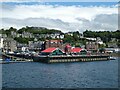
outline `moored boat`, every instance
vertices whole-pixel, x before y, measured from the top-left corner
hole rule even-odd
[[[110,56],[109,59],[112,60],[116,60],[116,57],[114,57]]]

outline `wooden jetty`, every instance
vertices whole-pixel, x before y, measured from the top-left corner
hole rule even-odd
[[[63,55],[61,56],[34,56],[33,59],[34,62],[38,62],[51,63],[67,62],[82,62],[95,61],[101,61],[110,60],[109,57],[109,55],[77,55],[73,56],[69,55],[71,56]]]

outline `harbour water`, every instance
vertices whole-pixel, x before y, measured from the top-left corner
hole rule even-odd
[[[2,87],[7,88],[118,88],[118,61],[120,58],[117,58],[117,60],[103,61],[85,62],[66,63],[60,63],[48,64],[37,62],[32,62],[18,63],[2,64]]]

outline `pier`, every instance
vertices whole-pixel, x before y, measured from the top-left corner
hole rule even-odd
[[[82,62],[95,61],[103,61],[110,60],[110,59],[109,55],[92,55],[90,56],[86,55],[72,56],[68,56],[64,55],[62,56],[35,56],[33,57],[33,61],[38,62],[51,63],[58,63],[63,62],[61,63],[68,62]]]
[[[34,56],[31,58],[25,58],[21,57],[23,56],[19,57],[12,55],[8,55],[4,53],[3,52],[2,56],[9,59],[9,61],[5,60],[4,59],[1,63],[0,61],[0,64],[12,63],[16,63],[29,62],[34,62],[32,61],[36,62],[51,63],[57,63],[72,62],[83,62],[98,61],[103,61],[110,60],[110,56],[108,55],[67,55],[69,56],[65,55],[57,55],[53,56],[55,55],[51,56]]]
[[[11,59],[9,60],[11,61],[2,60],[0,63],[1,64],[13,63],[17,63],[28,62],[32,62],[33,61],[32,57],[31,59],[21,58],[23,57],[17,57],[12,55],[8,55],[4,53],[2,53],[2,57],[6,59],[7,58]]]

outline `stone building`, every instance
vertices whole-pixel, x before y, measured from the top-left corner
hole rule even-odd
[[[6,52],[18,50],[17,49],[16,41],[14,39],[10,38],[4,38],[3,41],[3,52]]]
[[[43,47],[44,41],[29,41],[29,50],[39,51],[44,50],[44,45]]]
[[[59,48],[63,50],[63,40],[46,40],[44,44],[45,45],[45,49],[52,47]]]
[[[90,42],[86,42],[86,49],[89,51],[96,52],[98,49],[98,43],[97,42],[89,41]]]

